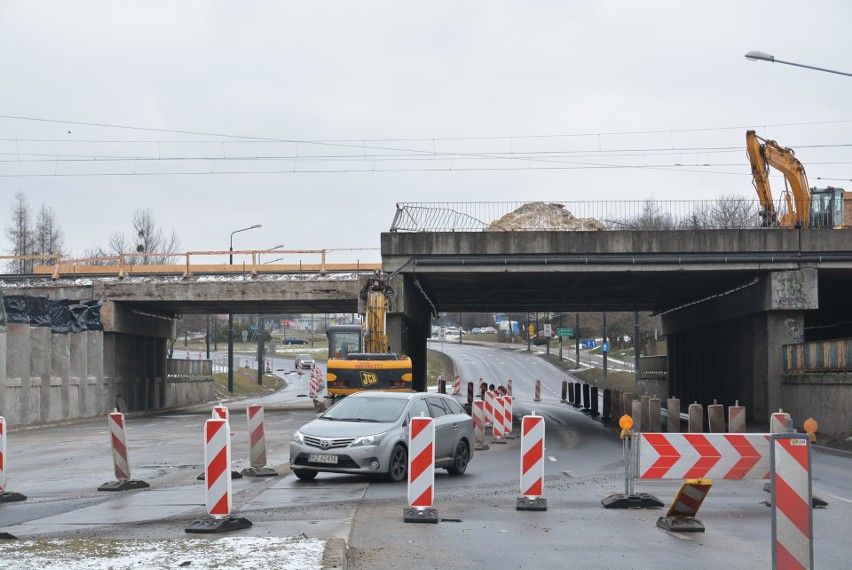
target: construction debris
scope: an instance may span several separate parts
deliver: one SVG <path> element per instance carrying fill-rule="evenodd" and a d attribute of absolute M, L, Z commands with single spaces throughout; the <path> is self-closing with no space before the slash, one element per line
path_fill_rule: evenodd
<path fill-rule="evenodd" d="M 559 231 L 603 231 L 607 228 L 599 221 L 593 218 L 577 218 L 560 203 L 532 202 L 527 203 L 490 224 L 484 231 L 529 231 L 536 230 Z"/>

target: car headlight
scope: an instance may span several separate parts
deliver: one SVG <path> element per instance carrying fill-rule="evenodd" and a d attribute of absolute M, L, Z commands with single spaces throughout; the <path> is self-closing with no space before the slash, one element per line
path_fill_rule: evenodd
<path fill-rule="evenodd" d="M 354 440 L 351 445 L 352 447 L 359 446 L 365 446 L 378 445 L 386 435 L 386 431 L 378 434 L 360 437 Z"/>
<path fill-rule="evenodd" d="M 304 435 L 300 431 L 296 431 L 293 435 L 293 440 L 298 443 L 303 444 L 304 444 Z"/>

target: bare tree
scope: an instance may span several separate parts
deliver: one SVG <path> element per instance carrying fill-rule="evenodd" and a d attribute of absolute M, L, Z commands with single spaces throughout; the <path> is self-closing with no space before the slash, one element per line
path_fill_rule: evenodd
<path fill-rule="evenodd" d="M 12 244 L 11 255 L 16 256 L 29 256 L 34 254 L 34 236 L 29 205 L 23 192 L 17 192 L 11 211 L 10 222 L 6 229 L 6 236 Z M 8 262 L 8 267 L 10 271 L 20 274 L 33 273 L 33 260 L 19 259 Z"/>
<path fill-rule="evenodd" d="M 144 256 L 133 255 L 125 258 L 125 263 L 132 265 L 150 265 L 175 264 L 174 254 L 180 251 L 180 242 L 174 230 L 168 234 L 158 225 L 149 209 L 136 209 L 132 217 L 133 233 L 129 236 L 123 232 L 114 232 L 107 237 L 107 250 L 97 247 L 86 250 L 86 257 L 116 256 L 143 252 Z M 98 262 L 89 262 L 95 264 Z"/>
<path fill-rule="evenodd" d="M 727 196 L 723 195 L 703 207 L 697 209 L 680 224 L 680 229 L 734 229 L 755 228 L 760 226 L 760 220 L 753 200 L 744 199 L 738 196 Z"/>
<path fill-rule="evenodd" d="M 55 213 L 51 207 L 42 204 L 36 219 L 34 234 L 34 252 L 36 255 L 51 256 L 61 256 L 63 253 L 64 238 L 63 233 L 56 221 Z M 36 260 L 35 265 L 47 265 L 52 264 L 54 260 L 46 259 L 41 260 Z"/>

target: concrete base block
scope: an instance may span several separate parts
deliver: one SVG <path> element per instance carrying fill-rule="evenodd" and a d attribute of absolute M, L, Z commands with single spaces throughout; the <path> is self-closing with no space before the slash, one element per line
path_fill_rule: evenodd
<path fill-rule="evenodd" d="M 481 451 L 490 449 L 489 445 L 485 444 L 482 445 L 475 448 L 476 451 Z"/>
<path fill-rule="evenodd" d="M 228 532 L 253 527 L 252 523 L 246 519 L 241 517 L 227 517 L 223 518 L 214 518 L 210 519 L 193 521 L 185 530 L 186 533 L 217 533 Z"/>
<path fill-rule="evenodd" d="M 705 528 L 701 521 L 690 517 L 686 518 L 664 517 L 659 517 L 656 524 L 658 527 L 671 532 L 705 532 Z"/>
<path fill-rule="evenodd" d="M 630 495 L 614 494 L 609 496 L 601 500 L 602 505 L 606 508 L 616 508 L 621 509 L 632 508 L 636 509 L 655 508 L 661 508 L 665 505 L 659 499 L 652 495 L 644 493 Z"/>
<path fill-rule="evenodd" d="M 409 507 L 404 509 L 404 522 L 409 523 L 426 523 L 437 524 L 439 520 L 439 517 L 436 509 L 432 508 L 424 508 L 422 509 Z"/>
<path fill-rule="evenodd" d="M 27 497 L 21 493 L 13 492 L 0 492 L 0 503 L 15 502 L 24 501 Z"/>
<path fill-rule="evenodd" d="M 249 467 L 241 471 L 241 475 L 248 477 L 263 477 L 278 476 L 279 474 L 276 470 L 266 467 Z"/>
<path fill-rule="evenodd" d="M 546 498 L 540 497 L 533 498 L 525 497 L 517 497 L 516 510 L 541 511 L 547 511 L 547 502 Z"/>
<path fill-rule="evenodd" d="M 232 470 L 231 473 L 231 477 L 232 479 L 236 479 L 243 478 L 243 474 L 241 472 Z M 202 472 L 197 476 L 197 480 L 202 481 L 206 479 L 206 476 L 204 472 Z"/>
<path fill-rule="evenodd" d="M 123 491 L 146 488 L 151 488 L 148 483 L 141 480 L 135 480 L 132 479 L 128 480 L 118 480 L 111 482 L 105 483 L 98 487 L 98 491 Z"/>

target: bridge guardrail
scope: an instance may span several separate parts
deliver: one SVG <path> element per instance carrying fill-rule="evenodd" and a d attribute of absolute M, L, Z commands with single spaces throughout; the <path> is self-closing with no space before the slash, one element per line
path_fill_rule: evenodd
<path fill-rule="evenodd" d="M 847 338 L 787 345 L 783 345 L 784 369 L 786 373 L 833 372 L 847 372 L 852 371 L 852 339 Z"/>

